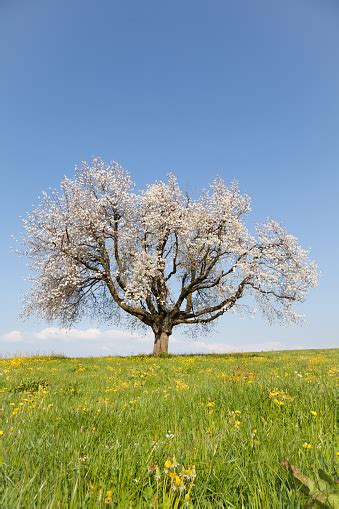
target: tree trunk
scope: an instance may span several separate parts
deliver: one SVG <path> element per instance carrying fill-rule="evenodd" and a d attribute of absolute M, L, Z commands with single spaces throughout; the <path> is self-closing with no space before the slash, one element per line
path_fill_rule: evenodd
<path fill-rule="evenodd" d="M 155 356 L 159 356 L 159 354 L 164 353 L 168 353 L 168 343 L 170 334 L 166 332 L 162 331 L 155 335 L 155 339 L 154 343 L 153 354 Z"/>

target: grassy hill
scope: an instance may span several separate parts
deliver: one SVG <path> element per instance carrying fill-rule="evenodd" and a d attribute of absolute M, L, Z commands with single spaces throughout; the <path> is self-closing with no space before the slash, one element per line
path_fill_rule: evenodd
<path fill-rule="evenodd" d="M 335 477 L 335 382 L 338 375 L 338 350 L 302 351 L 225 355 L 173 356 L 162 358 L 143 356 L 124 358 L 77 358 L 37 357 L 4 359 L 0 360 L 2 407 L 1 443 L 2 447 L 2 479 L 1 508 L 127 508 L 152 507 L 157 508 L 186 507 L 273 508 L 304 507 L 310 497 L 302 493 L 299 481 L 280 463 L 284 458 L 312 480 L 319 479 L 319 468 L 330 477 Z"/>

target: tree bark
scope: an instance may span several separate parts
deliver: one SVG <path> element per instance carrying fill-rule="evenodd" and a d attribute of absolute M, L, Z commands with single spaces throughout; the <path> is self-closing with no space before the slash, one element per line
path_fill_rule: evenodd
<path fill-rule="evenodd" d="M 155 335 L 155 339 L 154 343 L 153 354 L 154 356 L 158 356 L 162 353 L 168 353 L 168 343 L 170 334 L 166 332 L 162 331 Z"/>

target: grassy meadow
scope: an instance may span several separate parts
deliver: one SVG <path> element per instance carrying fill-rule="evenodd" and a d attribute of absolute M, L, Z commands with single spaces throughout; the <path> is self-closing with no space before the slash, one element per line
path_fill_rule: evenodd
<path fill-rule="evenodd" d="M 336 381 L 338 374 L 338 349 L 266 353 L 198 356 L 77 358 L 45 357 L 0 359 L 1 409 L 1 481 L 0 506 L 5 509 L 25 508 L 191 508 L 303 508 L 311 498 L 302 492 L 300 482 L 280 463 L 284 458 L 310 479 L 319 481 L 319 470 L 335 479 L 336 457 L 335 449 Z"/>

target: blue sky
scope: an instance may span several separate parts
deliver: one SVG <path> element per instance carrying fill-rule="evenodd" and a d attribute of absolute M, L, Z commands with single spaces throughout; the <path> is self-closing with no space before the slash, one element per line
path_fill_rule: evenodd
<path fill-rule="evenodd" d="M 270 216 L 279 220 L 309 248 L 321 271 L 320 283 L 300 309 L 306 316 L 307 324 L 303 326 L 271 326 L 260 317 L 244 319 L 230 315 L 219 321 L 212 335 L 189 341 L 177 328 L 171 351 L 217 351 L 304 347 L 330 347 L 338 345 L 338 301 L 339 209 L 338 203 L 339 123 L 339 3 L 335 0 L 284 0 L 182 1 L 162 2 L 63 0 L 3 0 L 0 4 L 0 159 L 2 180 L 0 269 L 2 290 L 0 294 L 0 344 L 2 353 L 57 352 L 78 355 L 150 351 L 152 338 L 133 335 L 114 326 L 85 322 L 68 332 L 34 318 L 24 322 L 19 319 L 20 301 L 26 285 L 22 278 L 26 275 L 25 260 L 13 256 L 11 235 L 18 236 L 21 230 L 20 217 L 30 210 L 42 190 L 57 186 L 65 174 L 71 176 L 75 164 L 94 155 L 117 160 L 129 169 L 139 187 L 163 177 L 169 169 L 177 175 L 182 185 L 197 193 L 218 174 L 228 181 L 237 178 L 242 190 L 252 196 L 251 225 Z"/>

